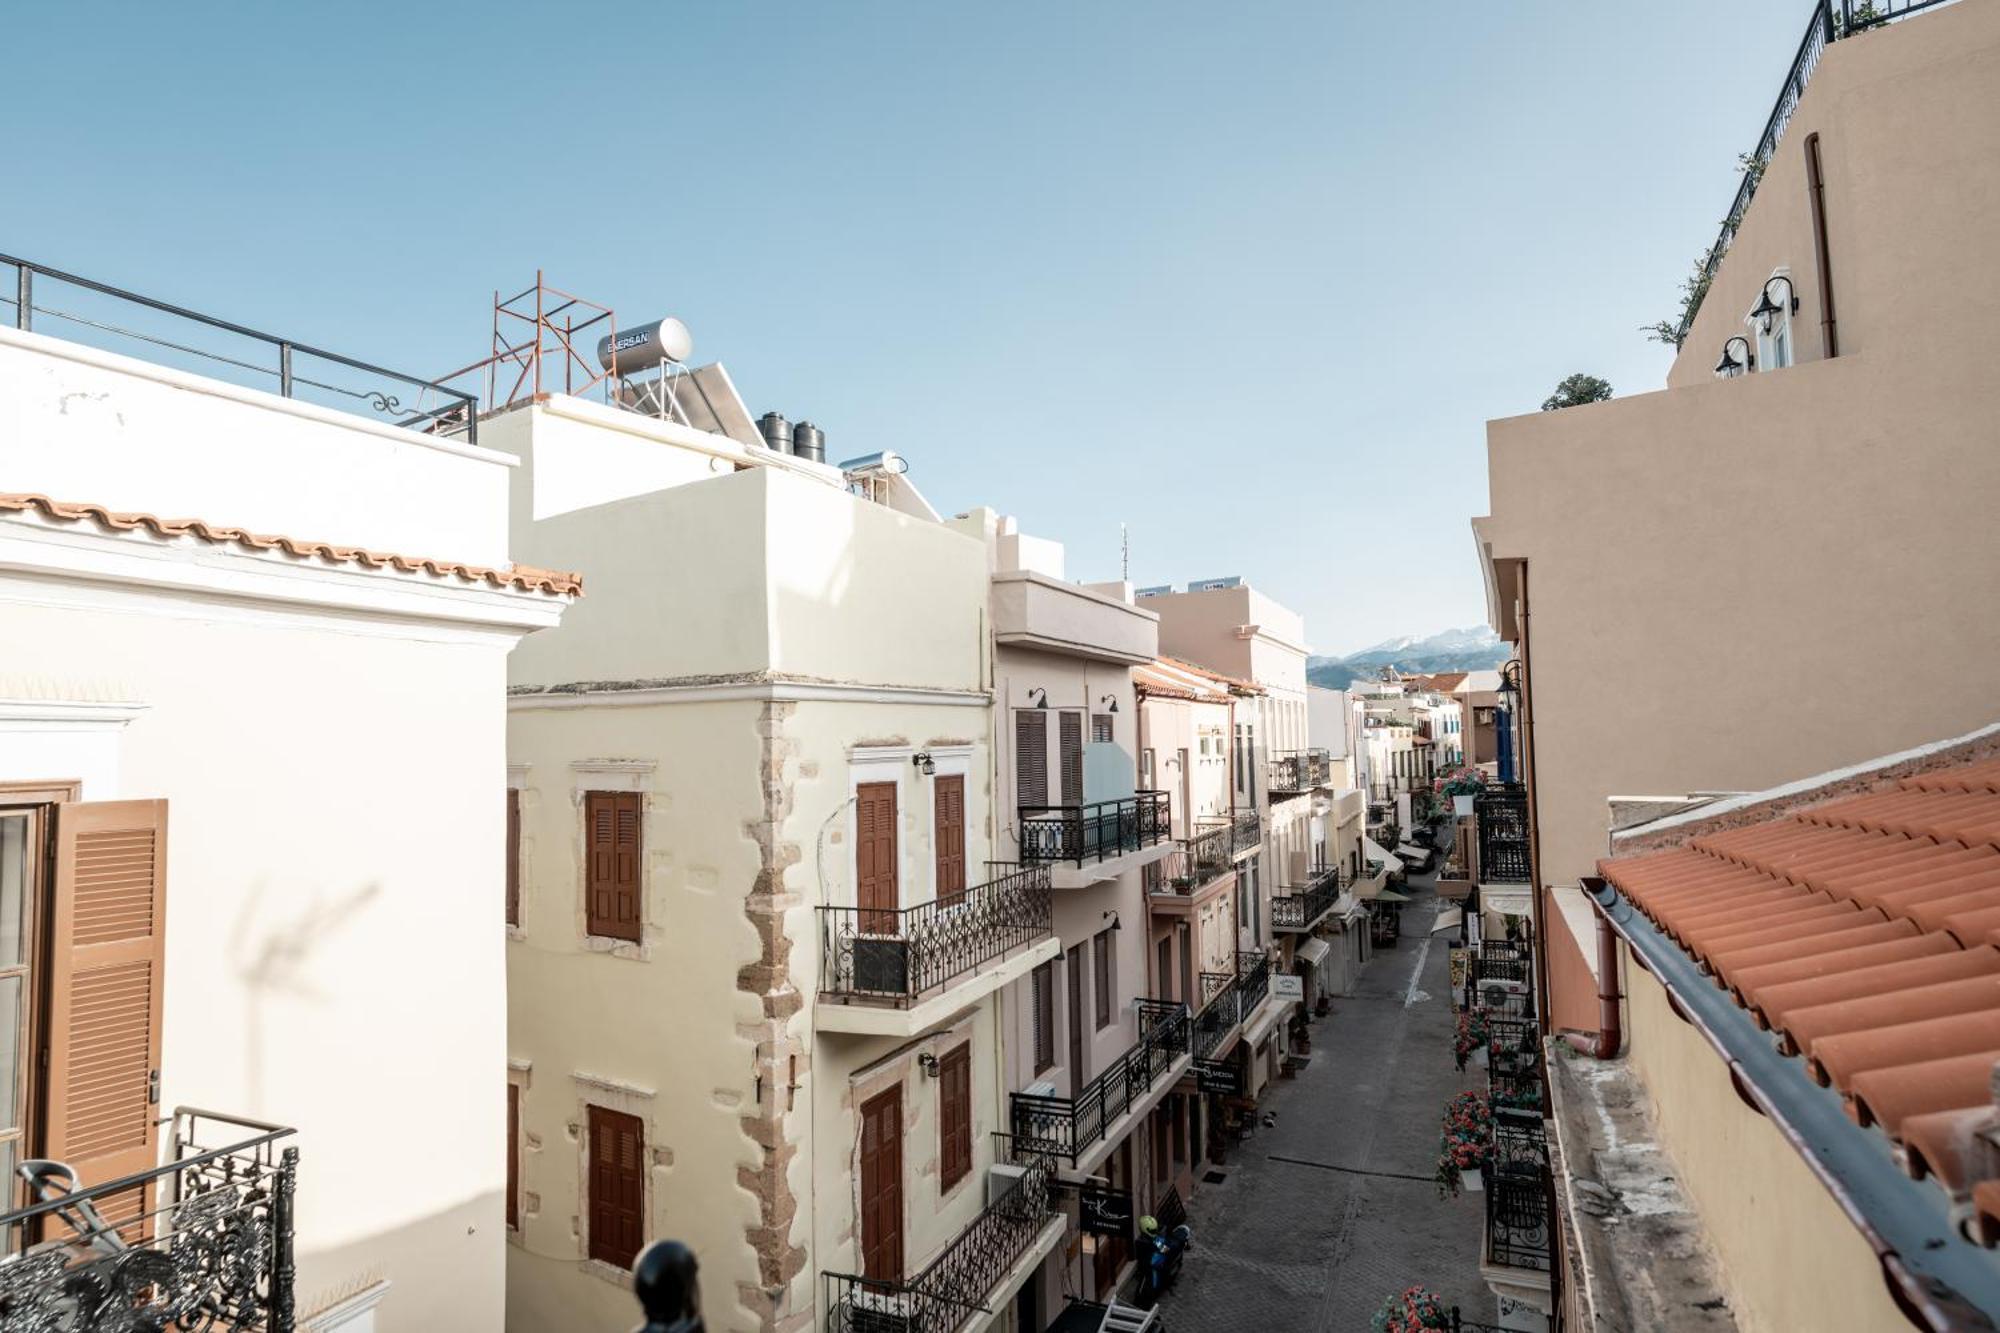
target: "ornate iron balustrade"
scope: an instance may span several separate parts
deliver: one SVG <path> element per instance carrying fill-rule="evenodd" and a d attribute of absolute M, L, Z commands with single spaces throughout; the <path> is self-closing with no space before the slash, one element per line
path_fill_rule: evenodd
<path fill-rule="evenodd" d="M 1021 1174 L 968 1225 L 922 1272 L 902 1282 L 880 1281 L 854 1274 L 824 1273 L 828 1333 L 951 1333 L 990 1309 L 986 1303 L 992 1291 L 1027 1252 L 1050 1221 L 1059 1216 L 1052 1185 L 1056 1166 L 1047 1156 L 1037 1154 L 1024 1163 Z"/>
<path fill-rule="evenodd" d="M 1487 1261 L 1495 1265 L 1549 1272 L 1551 1264 L 1551 1179 L 1542 1119 L 1538 1114 L 1496 1108 L 1494 1112 L 1494 1158 L 1484 1169 Z"/>
<path fill-rule="evenodd" d="M 1331 783 L 1331 763 L 1329 750 L 1321 749 L 1308 749 L 1272 755 L 1269 765 L 1268 787 L 1271 791 L 1300 792 Z"/>
<path fill-rule="evenodd" d="M 1317 870 L 1308 884 L 1273 897 L 1271 901 L 1272 924 L 1275 930 L 1309 931 L 1331 908 L 1345 887 L 1351 883 L 1337 867 L 1322 867 Z"/>
<path fill-rule="evenodd" d="M 236 324 L 12 256 L 0 255 L 0 268 L 13 268 L 12 280 L 0 295 L 0 306 L 12 306 L 12 323 L 17 329 L 32 330 L 37 314 L 61 321 L 82 340 L 96 334 L 120 340 L 106 350 L 127 350 L 133 342 L 177 354 L 172 359 L 151 354 L 156 363 L 174 365 L 199 357 L 206 371 L 218 377 L 427 434 L 462 436 L 467 443 L 477 443 L 477 398 L 469 393 Z M 51 292 L 59 292 L 63 305 L 45 304 Z M 193 345 L 197 338 L 209 339 L 210 346 Z M 253 356 L 270 359 L 266 362 L 244 359 Z"/>
<path fill-rule="evenodd" d="M 1237 972 L 1230 974 L 1201 973 L 1200 977 L 1204 998 L 1202 1009 L 1194 1018 L 1193 1052 L 1197 1059 L 1212 1060 L 1237 1030 L 1253 1013 L 1269 991 L 1269 960 L 1263 953 L 1238 953 Z"/>
<path fill-rule="evenodd" d="M 294 1130 L 185 1108 L 175 1110 L 170 1163 L 0 1215 L 6 1257 L 0 1261 L 0 1333 L 52 1333 L 56 1330 L 90 1330 L 94 1333 L 152 1333 L 169 1328 L 189 1332 L 256 1329 L 266 1333 L 292 1333 L 295 1327 L 293 1216 L 298 1150 L 287 1142 Z"/>
<path fill-rule="evenodd" d="M 879 1001 L 903 1008 L 999 957 L 1052 934 L 1051 872 L 1047 865 L 1015 866 L 993 879 L 959 894 L 907 909 L 818 907 L 821 936 L 820 996 L 827 999 Z M 988 863 L 989 875 L 1010 863 Z"/>
<path fill-rule="evenodd" d="M 1526 789 L 1514 786 L 1489 790 L 1475 797 L 1475 812 L 1478 830 L 1479 878 L 1482 882 L 1527 882 L 1530 877 Z"/>
<path fill-rule="evenodd" d="M 1080 868 L 1087 860 L 1099 862 L 1158 844 L 1171 837 L 1169 797 L 1164 791 L 1142 791 L 1129 798 L 1078 805 L 1022 806 L 1019 810 L 1021 859 L 1027 863 L 1069 861 Z"/>
<path fill-rule="evenodd" d="M 1240 809 L 1233 811 L 1231 820 L 1232 842 L 1232 854 L 1239 854 L 1260 845 L 1262 841 L 1262 818 L 1254 808 Z"/>
<path fill-rule="evenodd" d="M 1138 999 L 1139 1040 L 1073 1096 L 1068 1098 L 1019 1092 L 1011 1096 L 1013 1136 L 1016 1144 L 1027 1150 L 1069 1159 L 1073 1163 L 1092 1145 L 1103 1140 L 1108 1129 L 1152 1088 L 1176 1062 L 1190 1054 L 1190 1013 L 1184 1004 Z"/>
<path fill-rule="evenodd" d="M 1496 1014 L 1488 1018 L 1488 1061 L 1490 1102 L 1493 1107 L 1541 1114 L 1546 1108 L 1547 1102 L 1538 1026 L 1533 1018 Z"/>

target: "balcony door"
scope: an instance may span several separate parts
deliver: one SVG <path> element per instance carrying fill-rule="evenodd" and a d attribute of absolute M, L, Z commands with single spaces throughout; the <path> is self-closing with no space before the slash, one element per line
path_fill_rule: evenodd
<path fill-rule="evenodd" d="M 895 934 L 900 898 L 897 857 L 897 785 L 893 782 L 870 782 L 857 785 L 856 835 L 857 905 L 861 910 L 861 930 L 873 934 Z"/>
<path fill-rule="evenodd" d="M 882 1282 L 899 1282 L 903 1279 L 902 1182 L 902 1100 L 900 1087 L 894 1087 L 863 1104 L 860 1161 L 862 1269 L 864 1277 Z"/>
<path fill-rule="evenodd" d="M 1080 1090 L 1087 1079 L 1084 1048 L 1085 1023 L 1084 1010 L 1086 992 L 1085 977 L 1086 947 L 1080 944 L 1068 950 L 1067 962 L 1068 1035 L 1070 1084 L 1073 1096 Z"/>

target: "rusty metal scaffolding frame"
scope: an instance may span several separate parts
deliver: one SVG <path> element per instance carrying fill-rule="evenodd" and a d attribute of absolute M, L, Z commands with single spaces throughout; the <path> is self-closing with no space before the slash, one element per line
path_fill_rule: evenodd
<path fill-rule="evenodd" d="M 538 268 L 534 285 L 505 299 L 495 290 L 490 355 L 442 378 L 446 382 L 481 371 L 486 380 L 485 402 L 492 411 L 553 391 L 580 397 L 602 384 L 608 402 L 615 373 L 598 365 L 588 331 L 602 329 L 597 336 L 609 336 L 615 343 L 617 327 L 614 309 L 549 285 Z"/>

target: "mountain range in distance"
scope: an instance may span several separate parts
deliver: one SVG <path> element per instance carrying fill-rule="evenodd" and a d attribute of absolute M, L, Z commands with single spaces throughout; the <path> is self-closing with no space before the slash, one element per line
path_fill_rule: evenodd
<path fill-rule="evenodd" d="M 1314 656 L 1308 659 L 1308 680 L 1312 685 L 1342 690 L 1359 679 L 1374 678 L 1384 666 L 1405 674 L 1499 669 L 1509 658 L 1509 649 L 1487 625 L 1444 630 L 1424 638 L 1402 637 L 1387 640 L 1343 657 Z"/>

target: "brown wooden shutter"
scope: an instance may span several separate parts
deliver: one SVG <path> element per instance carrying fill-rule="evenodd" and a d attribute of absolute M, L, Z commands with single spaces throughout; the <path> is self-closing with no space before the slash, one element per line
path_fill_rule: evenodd
<path fill-rule="evenodd" d="M 521 826 L 520 803 L 520 792 L 510 787 L 506 794 L 506 924 L 517 927 L 520 923 Z"/>
<path fill-rule="evenodd" d="M 962 774 L 936 777 L 934 792 L 934 830 L 936 858 L 936 897 L 941 906 L 957 905 L 963 898 L 966 888 L 965 823 L 965 779 Z"/>
<path fill-rule="evenodd" d="M 1102 1029 L 1111 1023 L 1113 986 L 1112 969 L 1111 932 L 1107 930 L 1099 933 L 1094 940 L 1093 966 L 1095 994 L 1095 1019 L 1097 1028 Z"/>
<path fill-rule="evenodd" d="M 158 1165 L 157 1105 L 163 990 L 167 802 L 157 800 L 61 804 L 55 806 L 55 874 L 48 974 L 49 998 L 45 1156 L 70 1163 L 84 1186 L 98 1185 Z M 99 1205 L 114 1224 L 144 1212 L 143 1192 L 134 1190 L 130 1197 Z"/>
<path fill-rule="evenodd" d="M 971 1171 L 972 1160 L 971 1065 L 969 1044 L 962 1044 L 947 1053 L 939 1063 L 941 1159 L 940 1166 L 941 1188 L 947 1191 Z"/>
<path fill-rule="evenodd" d="M 519 1119 L 520 1085 L 509 1083 L 506 1088 L 507 1110 L 506 1184 L 505 1221 L 507 1228 L 516 1230 L 520 1228 L 519 1196 L 520 1192 L 519 1165 L 520 1126 Z"/>
<path fill-rule="evenodd" d="M 1020 710 L 1015 714 L 1016 792 L 1018 805 L 1022 807 L 1044 806 L 1048 803 L 1046 713 L 1033 710 Z"/>
<path fill-rule="evenodd" d="M 1036 967 L 1031 975 L 1031 997 L 1034 1061 L 1034 1072 L 1038 1075 L 1054 1065 L 1053 961 Z"/>
<path fill-rule="evenodd" d="M 629 1267 L 644 1243 L 645 1213 L 643 1124 L 638 1117 L 593 1105 L 588 1107 L 589 1159 L 589 1257 L 622 1268 Z"/>
<path fill-rule="evenodd" d="M 901 1089 L 896 1086 L 863 1104 L 860 1160 L 862 1275 L 881 1282 L 899 1282 L 903 1279 L 902 1206 L 902 1126 Z"/>
<path fill-rule="evenodd" d="M 891 782 L 858 783 L 856 790 L 856 848 L 857 906 L 862 909 L 861 928 L 866 933 L 895 934 L 898 922 L 897 912 L 901 905 L 898 866 L 898 834 L 897 783 Z"/>
<path fill-rule="evenodd" d="M 1060 712 L 1059 741 L 1059 759 L 1062 797 L 1060 802 L 1065 805 L 1080 805 L 1083 798 L 1082 748 L 1082 716 L 1074 711 Z"/>
<path fill-rule="evenodd" d="M 586 832 L 586 898 L 588 934 L 637 942 L 641 939 L 640 870 L 642 859 L 639 793 L 589 791 L 585 798 Z"/>

